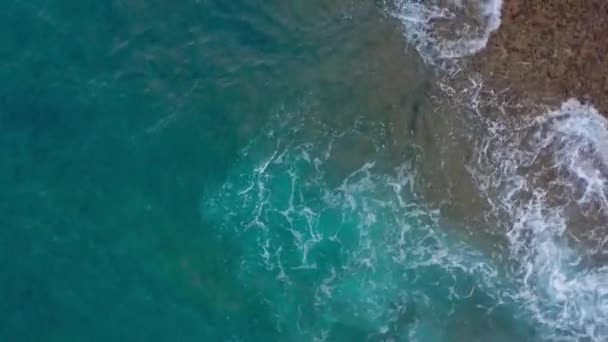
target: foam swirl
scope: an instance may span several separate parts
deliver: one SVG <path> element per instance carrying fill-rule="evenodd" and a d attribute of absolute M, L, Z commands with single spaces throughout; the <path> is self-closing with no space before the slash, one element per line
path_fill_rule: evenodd
<path fill-rule="evenodd" d="M 441 60 L 460 58 L 474 54 L 482 50 L 486 45 L 492 33 L 500 27 L 501 19 L 502 0 L 452 0 L 448 1 L 428 0 L 396 0 L 390 10 L 393 16 L 399 19 L 403 26 L 405 35 L 427 62 L 434 64 Z"/>

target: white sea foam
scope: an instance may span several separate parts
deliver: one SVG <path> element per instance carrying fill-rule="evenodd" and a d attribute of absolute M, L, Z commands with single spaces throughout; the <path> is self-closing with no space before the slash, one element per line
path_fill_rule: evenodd
<path fill-rule="evenodd" d="M 395 0 L 390 7 L 390 13 L 401 21 L 407 40 L 415 46 L 427 63 L 435 64 L 441 60 L 462 58 L 477 53 L 485 47 L 492 33 L 499 28 L 501 21 L 502 0 Z"/>
<path fill-rule="evenodd" d="M 506 230 L 517 277 L 521 290 L 516 297 L 544 328 L 542 338 L 553 341 L 605 341 L 608 336 L 608 267 L 592 261 L 607 254 L 606 241 L 608 218 L 608 208 L 606 200 L 606 180 L 608 176 L 608 121 L 592 107 L 573 99 L 567 101 L 558 109 L 528 120 L 521 124 L 510 125 L 506 122 L 492 122 L 492 131 L 479 142 L 470 170 L 496 211 L 495 220 L 502 218 L 499 222 Z"/>
<path fill-rule="evenodd" d="M 545 142 L 550 141 L 555 147 L 556 158 L 564 169 L 568 170 L 584 187 L 584 192 L 577 200 L 580 204 L 595 200 L 600 200 L 603 209 L 608 209 L 608 201 L 606 197 L 606 187 L 608 159 L 608 120 L 599 114 L 595 108 L 589 105 L 583 105 L 576 100 L 569 100 L 562 105 L 560 109 L 538 118 L 540 124 L 551 122 L 552 134 L 544 138 Z"/>
<path fill-rule="evenodd" d="M 489 90 L 482 97 L 483 81 L 478 75 L 470 75 L 471 86 L 450 84 L 450 79 L 442 80 L 441 88 L 452 103 L 477 114 L 471 125 L 477 133 L 472 137 L 475 147 L 474 156 L 467 167 L 492 210 L 486 214 L 487 223 L 503 229 L 509 241 L 515 280 L 520 291 L 510 300 L 521 303 L 523 310 L 531 313 L 541 328 L 540 339 L 551 341 L 606 341 L 608 337 L 608 267 L 600 261 L 608 255 L 608 121 L 591 106 L 572 99 L 564 102 L 561 107 L 523 122 L 509 118 L 509 113 L 498 104 Z M 407 41 L 413 44 L 427 63 L 438 67 L 451 66 L 461 58 L 477 53 L 485 47 L 492 32 L 499 28 L 502 1 L 418 1 L 396 0 L 390 12 L 401 21 Z M 466 6 L 477 9 L 473 15 L 476 26 L 466 21 L 471 12 L 462 11 Z M 484 112 L 489 107 L 503 114 Z M 453 32 L 445 31 L 445 27 L 453 27 Z M 481 103 L 493 105 L 482 108 Z"/>
<path fill-rule="evenodd" d="M 265 296 L 284 296 L 275 302 L 279 326 L 286 330 L 297 320 L 297 331 L 293 333 L 293 341 L 327 340 L 331 329 L 337 323 L 364 330 L 379 340 L 397 340 L 409 334 L 411 340 L 443 340 L 441 328 L 456 313 L 459 303 L 474 306 L 475 300 L 490 307 L 477 308 L 479 316 L 492 312 L 493 302 L 480 299 L 503 295 L 510 293 L 506 281 L 483 254 L 458 240 L 449 237 L 439 224 L 439 211 L 418 202 L 412 187 L 416 177 L 416 158 L 406 160 L 391 171 L 382 171 L 375 161 L 361 161 L 360 165 L 332 185 L 327 179 L 330 159 L 347 152 L 348 147 L 340 143 L 340 139 L 364 138 L 355 130 L 342 134 L 322 134 L 320 139 L 308 138 L 311 142 L 298 142 L 292 137 L 255 157 L 257 167 L 246 161 L 242 170 L 237 170 L 209 205 L 216 209 L 224 205 L 236 214 L 226 217 L 220 212 L 222 225 L 242 243 L 244 257 L 240 270 L 246 277 L 249 273 L 256 279 L 266 276 Z M 315 321 L 300 320 L 300 306 L 305 307 L 305 302 L 295 306 L 279 304 L 302 291 L 302 275 L 315 280 L 307 284 L 314 302 L 310 310 L 315 310 Z M 322 252 L 329 248 L 340 256 L 340 263 L 323 261 Z M 278 136 L 289 136 L 287 132 L 276 132 Z M 297 127 L 297 122 L 286 127 Z M 266 145 L 257 141 L 254 145 Z"/>
<path fill-rule="evenodd" d="M 340 150 L 340 139 L 352 138 L 356 131 L 333 135 L 316 128 L 322 138 L 297 141 L 278 129 L 267 137 L 274 143 L 255 143 L 269 148 L 255 157 L 256 166 L 241 170 L 224 187 L 217 201 L 227 203 L 238 222 L 222 217 L 224 224 L 232 224 L 250 258 L 242 261 L 243 272 L 259 277 L 263 271 L 282 287 L 271 290 L 286 297 L 291 291 L 300 292 L 298 279 L 306 272 L 321 275 L 311 286 L 315 313 L 324 318 L 316 322 L 298 321 L 296 336 L 301 340 L 326 340 L 335 320 L 375 332 L 376 336 L 389 338 L 407 333 L 412 340 L 428 340 L 434 324 L 424 320 L 425 311 L 435 312 L 441 298 L 446 299 L 443 320 L 454 314 L 454 305 L 481 292 L 493 299 L 486 309 L 489 314 L 498 306 L 516 307 L 538 330 L 538 339 L 549 341 L 603 341 L 608 334 L 608 266 L 594 265 L 589 259 L 606 252 L 605 245 L 598 242 L 589 248 L 588 242 L 573 240 L 570 213 L 574 204 L 581 210 L 582 222 L 598 222 L 607 217 L 604 204 L 608 122 L 589 106 L 570 99 L 559 109 L 515 125 L 497 120 L 480 120 L 487 128 L 487 135 L 480 135 L 470 169 L 495 210 L 488 223 L 503 228 L 509 241 L 513 270 L 507 281 L 488 257 L 449 237 L 438 223 L 439 213 L 419 203 L 413 189 L 416 173 L 415 157 L 390 172 L 381 172 L 374 161 L 361 161 L 360 166 L 334 185 L 327 182 L 330 159 L 347 152 Z M 319 253 L 329 245 L 338 246 L 340 256 L 346 262 L 339 264 L 318 263 Z M 278 324 L 286 330 L 294 316 L 293 308 L 277 306 Z M 466 94 L 479 96 L 482 83 L 473 80 Z M 439 295 L 426 293 L 431 284 L 440 280 Z M 472 109 L 479 111 L 481 98 L 469 102 Z M 583 232 L 601 230 L 599 225 L 578 230 Z M 280 128 L 298 130 L 298 123 Z M 253 245 L 245 236 L 254 237 Z M 467 277 L 475 280 L 468 284 Z"/>

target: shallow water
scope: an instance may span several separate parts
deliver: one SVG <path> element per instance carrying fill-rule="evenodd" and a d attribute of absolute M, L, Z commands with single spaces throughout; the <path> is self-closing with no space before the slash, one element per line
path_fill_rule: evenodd
<path fill-rule="evenodd" d="M 467 10 L 446 12 L 441 1 L 360 2 L 315 0 L 303 2 L 257 1 L 64 1 L 13 1 L 1 7 L 0 120 L 1 256 L 0 288 L 5 299 L 0 306 L 0 341 L 150 340 L 155 341 L 551 341 L 601 340 L 607 335 L 606 270 L 603 266 L 603 137 L 607 126 L 592 110 L 574 102 L 554 113 L 529 122 L 506 121 L 490 100 L 480 98 L 481 83 L 476 75 L 456 76 L 465 73 L 459 58 L 480 50 L 497 23 L 496 1 L 471 2 Z M 449 40 L 439 41 L 433 24 L 442 30 L 451 23 L 459 28 Z M 562 163 L 573 147 L 578 154 L 576 166 Z M 476 20 L 466 21 L 470 10 L 477 11 Z"/>

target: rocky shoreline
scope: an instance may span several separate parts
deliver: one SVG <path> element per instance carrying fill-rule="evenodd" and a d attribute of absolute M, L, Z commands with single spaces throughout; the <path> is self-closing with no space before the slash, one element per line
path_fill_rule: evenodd
<path fill-rule="evenodd" d="M 504 0 L 500 28 L 492 34 L 486 48 L 474 57 L 472 67 L 483 75 L 491 89 L 498 91 L 509 88 L 509 97 L 515 97 L 518 103 L 533 103 L 542 105 L 557 106 L 568 98 L 578 98 L 581 102 L 593 104 L 603 115 L 608 115 L 608 13 L 608 0 L 561 0 L 549 1 L 527 0 Z"/>

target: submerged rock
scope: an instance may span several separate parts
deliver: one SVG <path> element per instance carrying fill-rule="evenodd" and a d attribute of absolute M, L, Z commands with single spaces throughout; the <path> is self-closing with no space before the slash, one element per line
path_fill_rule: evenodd
<path fill-rule="evenodd" d="M 545 105 L 556 106 L 566 99 L 573 97 L 593 105 L 606 115 L 608 114 L 608 59 L 606 55 L 608 51 L 608 2 L 601 0 L 577 0 L 549 1 L 505 0 L 503 4 L 501 26 L 491 37 L 485 49 L 475 57 L 474 67 L 487 77 L 492 87 L 496 89 L 509 88 L 518 97 L 524 100 Z"/>

